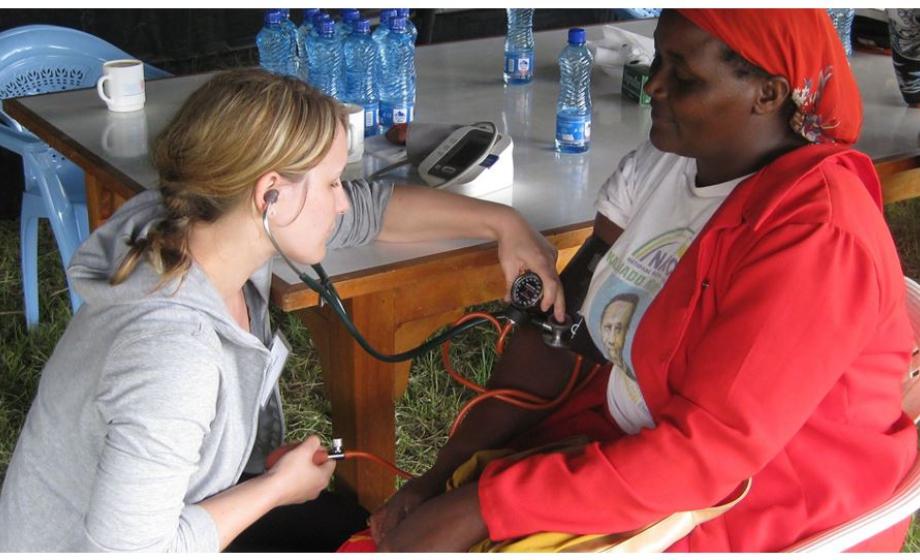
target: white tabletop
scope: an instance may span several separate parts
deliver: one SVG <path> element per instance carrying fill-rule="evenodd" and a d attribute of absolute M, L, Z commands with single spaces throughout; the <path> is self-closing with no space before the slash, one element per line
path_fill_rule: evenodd
<path fill-rule="evenodd" d="M 596 192 L 623 155 L 647 137 L 650 121 L 649 109 L 621 97 L 619 83 L 596 67 L 592 76 L 593 121 L 591 150 L 585 154 L 561 155 L 554 152 L 555 112 L 559 74 L 556 60 L 565 43 L 566 29 L 536 33 L 535 80 L 527 86 L 502 85 L 503 37 L 498 37 L 420 47 L 417 51 L 417 121 L 461 124 L 484 120 L 495 122 L 501 132 L 510 133 L 514 143 L 515 184 L 496 198 L 512 205 L 536 228 L 545 232 L 566 230 L 592 221 Z M 122 139 L 145 133 L 148 139 L 156 136 L 189 93 L 208 78 L 207 74 L 148 82 L 146 109 L 134 114 L 120 115 L 109 113 L 92 89 L 24 98 L 21 103 L 144 188 L 156 187 L 156 175 L 140 145 L 135 154 L 105 150 L 103 136 L 120 130 Z M 889 56 L 856 52 L 851 61 L 858 78 L 864 102 L 864 127 L 858 147 L 876 160 L 920 150 L 920 110 L 910 109 L 902 102 Z M 323 264 L 332 277 L 429 256 L 482 242 L 473 240 L 447 242 L 402 244 L 376 243 L 363 247 L 330 252 Z M 654 20 L 626 22 L 622 26 L 650 37 L 654 27 Z M 285 266 L 275 266 L 276 274 L 291 285 L 299 281 Z M 589 41 L 602 38 L 602 26 L 588 27 Z M 367 157 L 364 169 L 376 169 L 382 163 Z"/>

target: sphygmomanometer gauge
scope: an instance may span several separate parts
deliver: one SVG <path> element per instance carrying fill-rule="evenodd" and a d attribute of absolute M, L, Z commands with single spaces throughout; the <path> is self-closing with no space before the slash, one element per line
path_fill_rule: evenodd
<path fill-rule="evenodd" d="M 539 276 L 534 272 L 528 271 L 516 278 L 511 287 L 511 300 L 512 304 L 521 309 L 529 309 L 538 305 L 542 299 L 543 291 L 543 283 Z"/>

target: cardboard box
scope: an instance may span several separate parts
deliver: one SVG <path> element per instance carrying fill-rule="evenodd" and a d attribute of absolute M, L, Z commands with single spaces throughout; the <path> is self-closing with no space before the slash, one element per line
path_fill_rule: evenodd
<path fill-rule="evenodd" d="M 621 92 L 624 97 L 638 102 L 640 106 L 648 106 L 650 103 L 650 96 L 644 92 L 644 87 L 649 78 L 650 68 L 648 65 L 627 65 L 624 67 Z"/>

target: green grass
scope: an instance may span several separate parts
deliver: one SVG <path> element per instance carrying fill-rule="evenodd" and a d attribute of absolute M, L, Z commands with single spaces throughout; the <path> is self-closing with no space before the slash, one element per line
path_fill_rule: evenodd
<path fill-rule="evenodd" d="M 432 352 L 418 359 L 413 363 L 406 392 L 396 404 L 397 437 L 396 441 L 397 465 L 404 470 L 414 473 L 424 472 L 433 464 L 437 451 L 446 442 L 449 429 L 463 405 L 475 395 L 452 380 L 442 366 L 440 352 Z M 451 358 L 453 366 L 460 374 L 477 383 L 484 384 L 496 358 L 494 347 L 497 335 L 490 327 L 478 327 L 460 336 L 451 347 Z M 478 309 L 497 311 L 497 305 L 478 307 Z"/>
<path fill-rule="evenodd" d="M 920 197 L 885 206 L 885 216 L 897 245 L 898 251 L 905 275 L 920 282 Z"/>
<path fill-rule="evenodd" d="M 4 341 L 0 347 L 0 479 L 4 475 L 20 429 L 36 390 L 41 369 L 53 350 L 70 317 L 69 300 L 59 256 L 49 231 L 43 229 L 39 244 L 41 324 L 29 334 L 25 328 L 20 277 L 19 244 L 19 221 L 0 220 L 0 340 Z"/>
<path fill-rule="evenodd" d="M 42 224 L 39 251 L 41 325 L 29 333 L 24 325 L 19 267 L 19 221 L 0 220 L 0 341 L 0 453 L 0 481 L 3 476 L 22 424 L 36 390 L 40 371 L 70 319 L 69 301 L 60 260 L 50 231 Z M 420 473 L 432 465 L 437 449 L 447 440 L 447 432 L 460 407 L 471 397 L 471 393 L 450 380 L 441 365 L 439 353 L 434 353 L 413 362 L 407 392 L 397 403 L 397 465 L 410 472 Z M 311 433 L 319 433 L 327 442 L 332 436 L 330 405 L 324 394 L 320 367 L 308 332 L 293 315 L 272 310 L 272 322 L 284 331 L 293 348 L 281 381 L 289 440 L 301 439 Z M 920 277 L 920 198 L 887 207 L 886 215 L 896 240 L 906 274 L 914 278 Z M 494 351 L 495 334 L 487 329 L 478 329 L 464 335 L 452 348 L 453 363 L 461 372 L 479 383 L 484 382 L 496 358 Z M 905 552 L 920 552 L 920 523 L 914 522 L 904 548 Z M 495 309 L 499 304 L 493 303 L 483 307 Z"/>

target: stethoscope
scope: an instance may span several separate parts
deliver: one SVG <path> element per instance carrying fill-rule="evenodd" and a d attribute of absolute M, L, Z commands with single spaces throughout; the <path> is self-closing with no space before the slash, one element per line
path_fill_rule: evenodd
<path fill-rule="evenodd" d="M 577 355 L 569 380 L 559 395 L 551 399 L 508 388 L 490 390 L 462 377 L 449 365 L 449 349 L 445 343 L 456 336 L 478 325 L 490 323 L 500 331 L 496 352 L 502 353 L 507 334 L 518 324 L 528 321 L 543 328 L 544 341 L 550 346 L 567 348 L 563 334 L 569 331 L 570 324 L 557 324 L 551 321 L 542 321 L 533 311 L 542 298 L 543 284 L 539 276 L 529 271 L 519 275 L 512 285 L 510 306 L 502 313 L 494 315 L 474 312 L 462 318 L 445 332 L 408 351 L 392 355 L 379 352 L 367 342 L 352 322 L 332 282 L 320 264 L 311 265 L 317 276 L 315 280 L 302 271 L 287 257 L 272 234 L 268 220 L 270 207 L 278 201 L 278 190 L 268 189 L 264 196 L 265 206 L 262 217 L 263 228 L 275 249 L 290 269 L 311 289 L 333 310 L 351 335 L 365 351 L 378 360 L 391 363 L 410 360 L 443 344 L 442 359 L 446 372 L 461 384 L 479 394 L 463 407 L 451 427 L 449 434 L 453 434 L 472 407 L 489 398 L 494 398 L 530 410 L 546 410 L 555 408 L 572 394 L 579 391 L 588 384 L 601 367 L 596 364 L 580 383 L 576 384 L 582 364 L 582 357 Z M 327 461 L 354 458 L 370 459 L 391 469 L 404 479 L 413 477 L 383 458 L 364 451 L 345 451 L 340 438 L 334 438 L 331 451 L 319 450 L 313 459 L 317 465 Z M 267 469 L 296 444 L 290 444 L 274 450 L 266 460 Z M 507 321 L 503 327 L 499 324 L 501 320 Z"/>
<path fill-rule="evenodd" d="M 262 216 L 263 228 L 275 249 L 290 269 L 299 277 L 302 282 L 319 295 L 321 303 L 325 302 L 338 316 L 342 323 L 351 335 L 368 354 L 381 361 L 391 363 L 406 361 L 426 353 L 475 326 L 489 322 L 489 319 L 481 317 L 472 317 L 457 324 L 434 338 L 410 350 L 396 354 L 384 354 L 372 347 L 361 334 L 350 318 L 332 282 L 320 264 L 312 264 L 311 267 L 317 275 L 317 280 L 311 277 L 300 269 L 288 258 L 275 239 L 271 231 L 268 220 L 270 207 L 277 202 L 279 195 L 278 190 L 268 189 L 263 198 L 265 205 Z M 536 303 L 542 295 L 542 283 L 535 273 L 527 273 L 540 282 L 540 293 L 528 298 L 532 305 Z M 514 320 L 506 314 L 498 314 L 496 318 Z M 531 296 L 529 289 L 526 295 Z"/>

